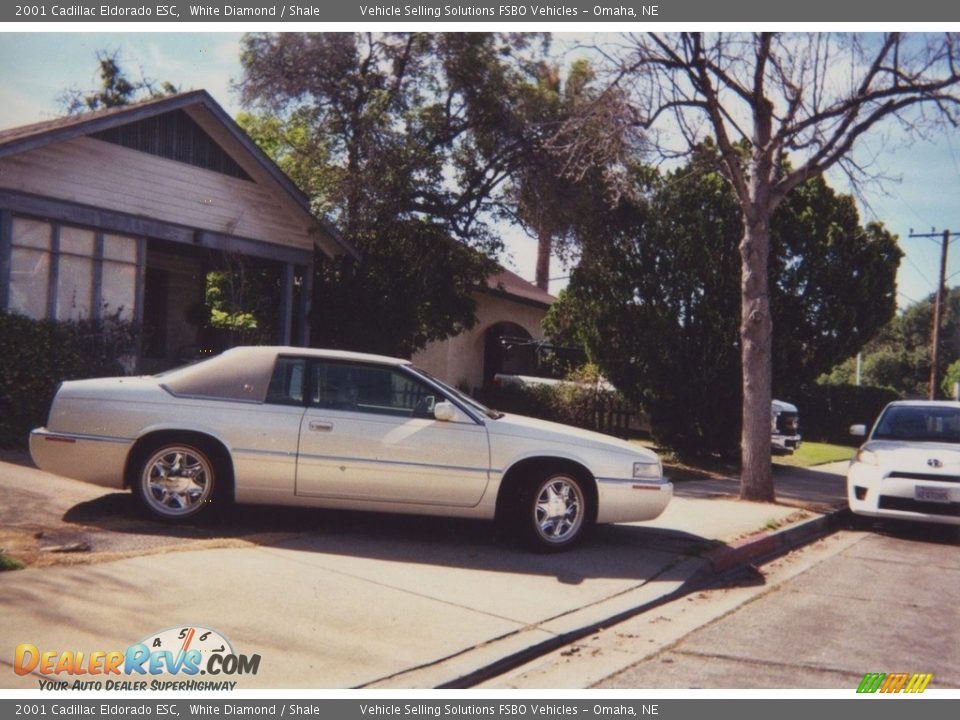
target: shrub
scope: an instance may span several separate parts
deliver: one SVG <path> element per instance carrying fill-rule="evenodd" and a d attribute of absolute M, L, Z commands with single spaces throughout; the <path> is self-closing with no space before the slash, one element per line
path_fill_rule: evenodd
<path fill-rule="evenodd" d="M 539 384 L 533 383 L 487 388 L 481 394 L 481 401 L 500 411 L 524 415 L 624 437 L 640 432 L 640 417 L 620 393 L 605 386 L 593 368 L 588 366 L 569 375 L 566 382 L 558 384 Z"/>
<path fill-rule="evenodd" d="M 0 313 L 0 447 L 25 447 L 30 429 L 44 424 L 50 403 L 60 382 L 75 378 L 120 375 L 133 368 L 124 362 L 134 352 L 136 335 L 134 325 L 114 316 L 95 321 L 61 322 L 49 320 L 35 320 L 16 314 Z"/>
<path fill-rule="evenodd" d="M 805 440 L 815 440 L 852 445 L 859 444 L 859 440 L 849 435 L 849 427 L 853 424 L 866 424 L 869 428 L 887 403 L 899 399 L 899 394 L 890 388 L 874 387 L 863 387 L 846 384 L 809 385 L 794 402 L 798 407 L 801 425 L 801 433 Z"/>

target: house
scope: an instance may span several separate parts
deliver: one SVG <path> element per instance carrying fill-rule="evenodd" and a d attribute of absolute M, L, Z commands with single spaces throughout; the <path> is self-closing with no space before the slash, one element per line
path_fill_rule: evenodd
<path fill-rule="evenodd" d="M 555 300 L 553 296 L 508 270 L 504 269 L 488 279 L 487 286 L 474 292 L 477 322 L 473 328 L 453 337 L 432 343 L 412 357 L 414 364 L 448 382 L 468 391 L 489 386 L 496 373 L 521 374 L 533 374 L 536 368 L 536 345 L 544 339 L 542 323 L 548 309 Z"/>
<path fill-rule="evenodd" d="M 199 344 L 207 273 L 240 262 L 251 262 L 275 279 L 276 343 L 309 345 L 309 315 L 315 252 L 328 257 L 355 252 L 330 225 L 313 215 L 307 199 L 210 96 L 201 90 L 0 131 L 0 310 L 41 318 L 72 320 L 115 316 L 136 322 L 142 331 L 137 350 L 138 369 L 150 371 L 175 364 Z"/>

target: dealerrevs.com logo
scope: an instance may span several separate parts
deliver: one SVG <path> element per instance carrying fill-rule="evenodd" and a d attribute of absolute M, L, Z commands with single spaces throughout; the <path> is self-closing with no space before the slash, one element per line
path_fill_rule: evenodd
<path fill-rule="evenodd" d="M 261 658 L 259 654 L 238 654 L 225 636 L 215 630 L 200 626 L 168 628 L 152 634 L 122 650 L 84 652 L 72 650 L 42 649 L 31 643 L 17 644 L 14 655 L 14 671 L 19 675 L 36 674 L 41 690 L 234 690 L 238 682 L 231 677 L 257 674 Z"/>

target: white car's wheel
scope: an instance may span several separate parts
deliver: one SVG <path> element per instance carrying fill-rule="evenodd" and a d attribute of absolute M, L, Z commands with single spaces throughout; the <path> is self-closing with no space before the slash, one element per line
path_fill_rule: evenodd
<path fill-rule="evenodd" d="M 140 466 L 135 488 L 137 495 L 148 511 L 166 520 L 180 520 L 195 517 L 207 507 L 213 499 L 216 480 L 216 469 L 208 454 L 199 448 L 185 443 L 167 443 L 146 453 Z"/>
<path fill-rule="evenodd" d="M 580 480 L 570 473 L 553 471 L 548 473 L 537 483 L 531 486 L 534 490 L 525 496 L 521 528 L 536 549 L 549 552 L 570 548 L 580 540 L 587 524 L 588 510 L 586 497 Z"/>

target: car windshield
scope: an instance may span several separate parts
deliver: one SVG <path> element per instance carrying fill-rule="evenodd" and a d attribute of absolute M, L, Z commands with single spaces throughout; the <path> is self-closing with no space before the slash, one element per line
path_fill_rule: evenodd
<path fill-rule="evenodd" d="M 433 383 L 440 386 L 447 393 L 474 410 L 482 414 L 489 419 L 498 419 L 503 417 L 503 413 L 496 411 L 485 406 L 470 396 L 442 381 L 425 371 L 418 368 L 409 367 L 411 370 L 428 379 Z"/>
<path fill-rule="evenodd" d="M 960 442 L 960 407 L 929 406 L 896 406 L 888 408 L 879 421 L 873 435 L 873 439 L 882 440 L 904 440 L 924 442 L 933 442 L 956 443 Z"/>

